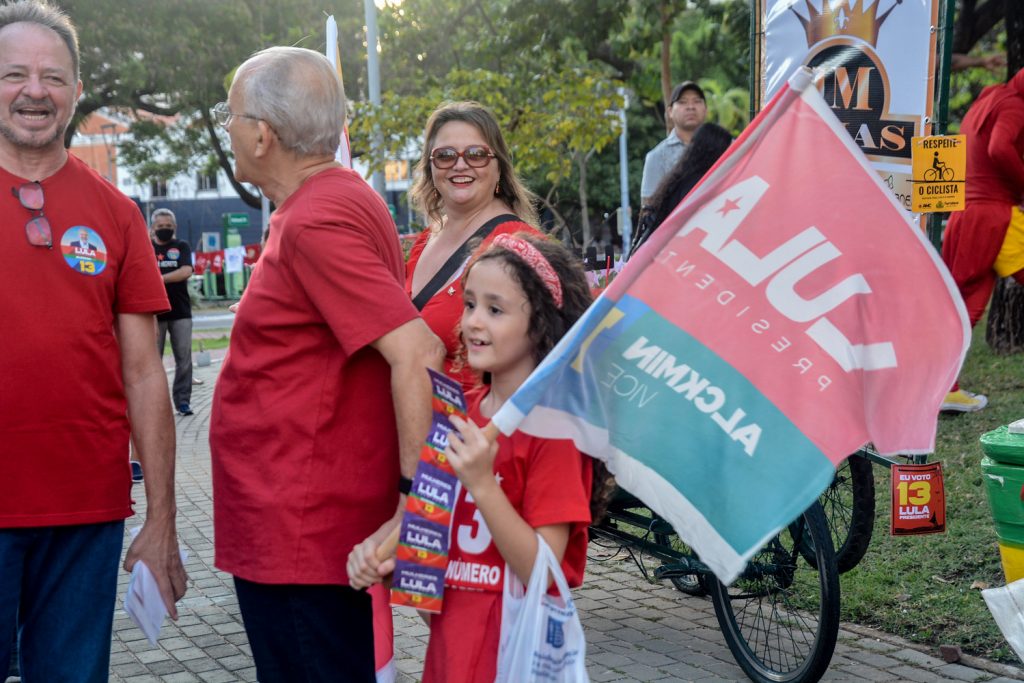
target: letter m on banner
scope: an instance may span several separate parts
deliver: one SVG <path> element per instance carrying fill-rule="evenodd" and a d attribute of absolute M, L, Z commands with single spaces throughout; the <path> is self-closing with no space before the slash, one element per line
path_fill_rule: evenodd
<path fill-rule="evenodd" d="M 881 453 L 924 453 L 933 451 L 938 408 L 958 372 L 969 345 L 969 328 L 958 292 L 933 248 L 909 221 L 825 103 L 805 68 L 794 76 L 552 352 L 494 417 L 494 424 L 506 434 L 518 429 L 538 436 L 573 439 L 582 451 L 606 461 L 619 483 L 664 517 L 725 583 L 732 582 L 758 548 L 815 501 L 834 476 L 835 465 L 870 440 Z"/>

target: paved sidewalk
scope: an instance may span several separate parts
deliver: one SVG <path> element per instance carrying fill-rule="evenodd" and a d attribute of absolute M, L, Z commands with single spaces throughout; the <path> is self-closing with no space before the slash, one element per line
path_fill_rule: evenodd
<path fill-rule="evenodd" d="M 168 622 L 157 645 L 151 646 L 118 605 L 114 626 L 110 680 L 123 683 L 256 681 L 255 671 L 229 576 L 213 568 L 213 534 L 208 432 L 210 402 L 220 362 L 195 370 L 204 383 L 193 388 L 193 417 L 177 417 L 179 534 L 190 555 L 187 566 L 190 577 L 189 592 L 179 606 L 179 622 Z M 588 640 L 588 666 L 593 682 L 747 681 L 734 661 L 720 633 L 710 600 L 688 597 L 662 584 L 647 584 L 631 561 L 594 545 L 584 586 L 576 594 Z M 902 640 L 845 623 L 826 681 L 997 681 L 1024 680 L 1024 670 L 973 658 L 952 665 Z M 427 627 L 410 611 L 396 611 L 396 664 L 401 682 L 418 681 L 427 639 Z M 134 488 L 140 512 L 146 508 L 141 485 Z M 128 575 L 123 575 L 118 595 L 124 595 Z M 136 526 L 139 520 L 131 518 L 127 526 Z"/>

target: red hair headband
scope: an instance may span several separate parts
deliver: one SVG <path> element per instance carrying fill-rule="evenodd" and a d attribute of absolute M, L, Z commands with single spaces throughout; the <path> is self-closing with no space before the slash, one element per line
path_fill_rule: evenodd
<path fill-rule="evenodd" d="M 535 246 L 526 240 L 507 234 L 503 234 L 494 238 L 492 243 L 514 253 L 522 259 L 539 277 L 552 296 L 558 308 L 562 307 L 563 300 L 561 283 L 551 264 Z"/>

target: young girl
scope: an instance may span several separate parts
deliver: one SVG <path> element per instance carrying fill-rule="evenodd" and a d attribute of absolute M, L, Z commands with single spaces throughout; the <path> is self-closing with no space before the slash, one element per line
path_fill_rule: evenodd
<path fill-rule="evenodd" d="M 471 263 L 463 277 L 464 308 L 461 320 L 461 336 L 466 362 L 483 376 L 484 385 L 467 396 L 470 421 L 451 418 L 457 432 L 450 433 L 447 453 L 462 485 L 453 520 L 443 611 L 430 619 L 431 634 L 425 662 L 424 683 L 492 683 L 496 676 L 505 565 L 527 584 L 537 552 L 538 532 L 558 557 L 570 587 L 582 584 L 592 497 L 605 499 L 609 478 L 603 465 L 580 453 L 570 441 L 541 439 L 518 432 L 489 444 L 478 425 L 485 425 L 587 307 L 592 299 L 581 265 L 563 246 L 540 237 L 522 234 L 497 236 Z"/>

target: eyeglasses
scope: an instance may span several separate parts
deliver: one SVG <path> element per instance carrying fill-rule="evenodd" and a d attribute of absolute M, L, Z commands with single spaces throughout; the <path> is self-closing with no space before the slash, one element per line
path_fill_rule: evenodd
<path fill-rule="evenodd" d="M 470 167 L 479 168 L 487 166 L 492 158 L 497 157 L 488 147 L 480 145 L 473 145 L 460 152 L 451 147 L 443 147 L 435 149 L 429 157 L 435 168 L 442 170 L 452 168 L 461 156 Z"/>
<path fill-rule="evenodd" d="M 26 238 L 31 245 L 52 248 L 52 230 L 49 222 L 43 213 L 43 208 L 45 200 L 42 185 L 38 182 L 29 182 L 11 190 L 12 194 L 17 197 L 22 206 L 30 211 L 37 212 L 25 225 Z"/>
<path fill-rule="evenodd" d="M 210 112 L 216 123 L 226 129 L 233 117 L 242 117 L 257 120 L 263 120 L 259 117 L 240 113 L 232 113 L 227 102 L 220 102 L 211 108 Z"/>

